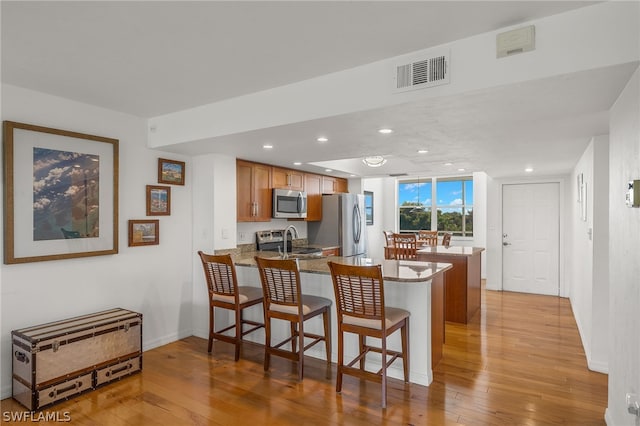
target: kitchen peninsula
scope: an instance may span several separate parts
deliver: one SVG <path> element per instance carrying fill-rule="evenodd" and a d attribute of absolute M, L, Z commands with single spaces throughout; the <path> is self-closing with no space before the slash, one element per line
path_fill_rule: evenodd
<path fill-rule="evenodd" d="M 481 254 L 484 248 L 455 246 L 428 246 L 417 250 L 417 257 L 418 261 L 435 262 L 445 262 L 454 265 L 446 276 L 445 309 L 446 321 L 461 323 L 467 324 L 480 309 L 481 303 Z"/>
<path fill-rule="evenodd" d="M 384 278 L 385 302 L 388 306 L 398 307 L 410 311 L 410 382 L 427 386 L 433 381 L 432 367 L 441 359 L 444 340 L 444 272 L 451 268 L 451 264 L 414 261 L 378 260 L 360 257 L 331 257 L 298 258 L 303 293 L 329 298 L 332 302 L 332 337 L 333 347 L 337 349 L 337 325 L 334 290 L 327 262 L 331 261 L 353 265 L 370 265 L 381 264 Z M 249 252 L 237 256 L 234 260 L 237 268 L 238 280 L 241 285 L 260 286 L 259 274 L 255 263 L 254 256 L 274 257 L 278 254 L 266 252 Z M 354 357 L 357 352 L 357 336 L 348 334 L 345 337 L 345 357 Z M 275 340 L 288 334 L 288 325 L 276 323 L 272 331 Z M 305 323 L 305 328 L 312 333 L 322 333 L 322 321 L 311 320 Z M 388 376 L 403 379 L 402 363 L 395 363 L 388 371 Z M 323 347 L 315 347 L 304 353 L 310 356 L 325 359 L 326 355 Z M 259 307 L 246 310 L 245 317 L 255 320 L 259 319 L 262 312 Z M 262 344 L 264 340 L 264 333 L 260 331 L 247 336 L 251 341 Z M 379 369 L 381 359 L 377 358 L 367 358 L 367 369 Z M 394 349 L 400 349 L 400 336 L 392 335 L 389 346 Z M 337 351 L 330 355 L 333 362 L 337 361 Z"/>

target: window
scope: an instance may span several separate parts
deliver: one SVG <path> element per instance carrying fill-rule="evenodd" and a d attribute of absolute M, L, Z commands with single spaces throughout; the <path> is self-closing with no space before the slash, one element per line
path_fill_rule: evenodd
<path fill-rule="evenodd" d="M 454 236 L 473 237 L 473 181 L 471 177 L 461 178 L 433 179 L 399 181 L 398 186 L 399 225 L 400 232 L 410 232 L 422 229 L 430 229 L 445 232 L 451 232 Z M 432 217 L 432 211 L 436 211 L 436 216 Z M 435 184 L 435 191 L 432 193 Z"/>
<path fill-rule="evenodd" d="M 436 184 L 437 204 L 436 202 L 437 216 L 437 230 L 449 232 L 457 236 L 473 236 L 473 184 L 472 180 L 468 178 L 464 179 L 456 178 L 455 180 L 451 179 L 439 179 Z"/>
<path fill-rule="evenodd" d="M 430 179 L 420 181 L 416 180 L 399 182 L 398 195 L 400 232 L 405 232 L 416 231 L 422 229 L 431 229 L 432 184 Z"/>

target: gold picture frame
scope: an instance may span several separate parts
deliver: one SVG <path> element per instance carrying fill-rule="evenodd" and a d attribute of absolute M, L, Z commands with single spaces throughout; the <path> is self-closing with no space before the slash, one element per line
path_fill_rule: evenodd
<path fill-rule="evenodd" d="M 114 254 L 118 253 L 118 140 L 110 138 L 11 121 L 3 121 L 4 184 L 4 264 L 13 264 Z"/>
<path fill-rule="evenodd" d="M 152 216 L 171 215 L 171 187 L 166 186 L 146 185 L 146 216 Z"/>
<path fill-rule="evenodd" d="M 158 160 L 158 183 L 176 185 L 185 185 L 185 162 L 160 158 Z"/>
<path fill-rule="evenodd" d="M 129 247 L 138 246 L 159 245 L 159 219 L 153 220 L 129 220 L 128 227 L 128 243 Z"/>

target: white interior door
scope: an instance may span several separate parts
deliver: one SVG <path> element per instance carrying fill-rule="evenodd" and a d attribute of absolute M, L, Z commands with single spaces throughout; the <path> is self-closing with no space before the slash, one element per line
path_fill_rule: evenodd
<path fill-rule="evenodd" d="M 551 295 L 559 295 L 559 183 L 540 183 L 538 184 L 516 184 L 503 186 L 503 290 Z"/>

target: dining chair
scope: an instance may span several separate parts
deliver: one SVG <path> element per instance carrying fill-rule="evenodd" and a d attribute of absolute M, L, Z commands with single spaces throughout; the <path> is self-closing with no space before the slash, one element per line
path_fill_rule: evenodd
<path fill-rule="evenodd" d="M 418 235 L 418 239 L 420 244 L 434 246 L 438 245 L 437 244 L 438 231 L 423 230 L 419 230 Z"/>
<path fill-rule="evenodd" d="M 398 260 L 417 260 L 417 248 L 418 242 L 416 234 L 405 234 L 393 233 L 394 249 L 394 258 Z"/>
<path fill-rule="evenodd" d="M 395 259 L 395 255 L 393 237 L 393 231 L 383 231 L 385 238 L 385 244 L 384 253 L 385 259 Z"/>
<path fill-rule="evenodd" d="M 303 359 L 304 351 L 324 340 L 326 353 L 327 365 L 331 365 L 331 336 L 330 313 L 331 299 L 301 293 L 299 266 L 297 259 L 271 259 L 256 257 L 255 259 L 259 270 L 264 296 L 265 328 L 266 335 L 265 346 L 264 371 L 268 371 L 270 366 L 270 356 L 275 355 L 298 362 L 298 382 L 303 379 Z M 290 322 L 291 336 L 274 345 L 271 344 L 272 331 L 271 324 L 272 319 L 278 319 Z M 304 331 L 304 321 L 323 314 L 324 335 L 313 334 Z M 281 348 L 289 342 L 291 350 Z M 313 340 L 305 345 L 305 338 Z"/>
<path fill-rule="evenodd" d="M 243 286 L 238 286 L 236 271 L 230 255 L 213 255 L 198 251 L 203 267 L 208 288 L 209 306 L 209 329 L 208 352 L 211 353 L 214 339 L 224 341 L 235 345 L 235 361 L 239 360 L 243 336 L 264 327 L 264 323 L 243 319 L 243 309 L 263 303 L 263 295 L 261 287 Z M 235 323 L 224 328 L 216 331 L 214 322 L 215 321 L 214 308 L 220 308 L 234 311 Z M 223 334 L 233 329 L 236 331 L 233 335 Z M 248 329 L 244 331 L 244 325 L 250 325 Z"/>
<path fill-rule="evenodd" d="M 447 232 L 443 234 L 442 245 L 446 247 L 449 247 L 451 243 L 451 240 L 452 234 Z"/>
<path fill-rule="evenodd" d="M 336 392 L 341 392 L 344 374 L 381 383 L 381 406 L 386 409 L 387 395 L 387 370 L 398 358 L 402 359 L 405 382 L 409 382 L 409 311 L 398 308 L 385 306 L 384 289 L 381 265 L 365 266 L 356 266 L 330 262 L 328 263 L 333 281 L 337 311 L 338 333 L 338 356 Z M 344 359 L 344 333 L 357 334 L 359 339 L 359 354 L 346 365 Z M 366 356 L 372 352 L 381 353 L 381 370 L 374 372 L 365 369 Z M 398 329 L 401 333 L 401 351 L 389 350 L 387 338 Z M 367 344 L 367 337 L 379 339 L 380 347 Z M 359 362 L 359 367 L 353 366 Z"/>

